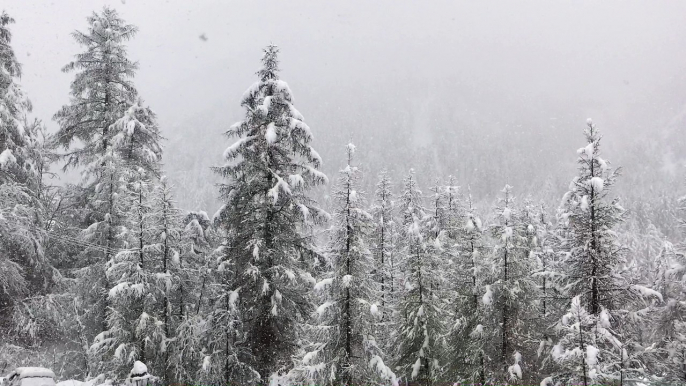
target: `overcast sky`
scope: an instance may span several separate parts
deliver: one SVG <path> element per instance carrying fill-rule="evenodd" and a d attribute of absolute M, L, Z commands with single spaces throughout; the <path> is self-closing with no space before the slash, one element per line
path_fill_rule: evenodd
<path fill-rule="evenodd" d="M 683 84 L 686 70 L 686 1 L 677 1 L 301 1 L 126 0 L 122 1 L 70 0 L 8 0 L 2 5 L 15 19 L 13 45 L 25 69 L 22 83 L 35 104 L 37 113 L 47 118 L 68 100 L 68 86 L 73 76 L 59 71 L 80 50 L 69 34 L 75 29 L 86 29 L 86 15 L 105 4 L 115 7 L 125 19 L 141 28 L 137 37 L 129 43 L 131 57 L 141 63 L 135 84 L 166 124 L 203 110 L 203 106 L 223 101 L 235 104 L 245 88 L 253 81 L 261 47 L 272 41 L 282 48 L 283 77 L 294 86 L 294 92 L 323 82 L 334 88 L 341 83 L 372 82 L 378 78 L 400 83 L 409 78 L 452 78 L 477 79 L 489 87 L 497 84 L 501 92 L 533 98 L 554 95 L 558 100 L 573 99 L 592 93 L 597 100 L 615 99 L 619 105 L 675 83 Z"/>
<path fill-rule="evenodd" d="M 453 1 L 357 0 L 335 1 L 296 0 L 282 1 L 138 0 L 5 0 L 2 6 L 15 18 L 13 46 L 25 69 L 21 83 L 34 104 L 36 114 L 54 128 L 51 117 L 68 99 L 69 85 L 74 75 L 59 71 L 81 50 L 69 35 L 74 29 L 85 30 L 87 15 L 107 4 L 117 9 L 125 20 L 139 27 L 139 34 L 128 44 L 130 57 L 141 64 L 135 82 L 142 97 L 156 111 L 165 136 L 182 142 L 211 136 L 210 153 L 216 155 L 208 164 L 216 163 L 225 143 L 217 136 L 240 117 L 240 97 L 255 79 L 262 48 L 271 42 L 280 46 L 282 77 L 291 85 L 297 105 L 314 131 L 316 147 L 333 140 L 337 149 L 350 138 L 368 141 L 360 148 L 390 152 L 382 135 L 364 137 L 360 133 L 392 133 L 394 129 L 381 111 L 398 108 L 408 110 L 403 117 L 414 129 L 413 142 L 430 147 L 437 138 L 435 124 L 448 131 L 476 116 L 471 126 L 497 136 L 500 130 L 519 130 L 550 145 L 546 162 L 564 153 L 565 165 L 573 165 L 574 151 L 581 143 L 580 129 L 589 115 L 602 127 L 611 149 L 635 137 L 658 130 L 683 111 L 686 104 L 686 1 Z M 440 109 L 459 112 L 458 117 L 436 122 L 435 116 Z M 365 106 L 372 110 L 364 118 L 345 120 L 358 115 Z M 213 117 L 202 124 L 189 128 L 198 117 Z M 340 155 L 323 149 L 325 162 Z M 336 108 L 335 122 L 329 112 Z M 180 150 L 171 142 L 171 151 Z"/>

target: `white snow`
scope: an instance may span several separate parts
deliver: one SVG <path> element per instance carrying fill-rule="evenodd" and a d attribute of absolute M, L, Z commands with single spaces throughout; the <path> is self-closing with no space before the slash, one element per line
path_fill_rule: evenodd
<path fill-rule="evenodd" d="M 585 211 L 587 211 L 589 207 L 588 197 L 589 196 L 585 195 L 583 197 L 582 195 L 581 201 L 580 208 Z"/>
<path fill-rule="evenodd" d="M 297 187 L 305 185 L 304 184 L 304 180 L 300 174 L 292 174 L 294 175 L 289 175 L 288 180 L 289 185 L 293 187 Z"/>
<path fill-rule="evenodd" d="M 276 142 L 277 138 L 276 125 L 272 122 L 268 124 L 267 129 L 265 134 L 265 138 L 267 142 L 267 143 L 272 144 Z"/>
<path fill-rule="evenodd" d="M 0 169 L 7 169 L 9 164 L 12 163 L 16 163 L 16 159 L 10 149 L 6 149 L 1 153 L 0 154 Z"/>
<path fill-rule="evenodd" d="M 329 301 L 326 301 L 326 302 L 317 307 L 316 312 L 320 318 L 324 313 L 333 303 Z"/>
<path fill-rule="evenodd" d="M 59 382 L 54 386 L 90 386 L 94 384 L 91 382 L 84 382 L 76 380 L 66 380 L 64 381 Z"/>
<path fill-rule="evenodd" d="M 594 143 L 592 142 L 586 146 L 578 149 L 577 153 L 582 156 L 586 156 L 588 158 L 592 158 L 594 153 Z"/>
<path fill-rule="evenodd" d="M 589 366 L 595 366 L 597 363 L 597 358 L 599 351 L 597 348 L 591 345 L 587 345 L 586 350 L 586 356 L 587 362 Z"/>
<path fill-rule="evenodd" d="M 505 227 L 504 230 L 504 232 L 502 236 L 503 241 L 506 241 L 513 236 L 513 229 L 510 227 Z"/>
<path fill-rule="evenodd" d="M 314 286 L 314 290 L 316 291 L 320 291 L 331 285 L 333 281 L 333 278 L 327 278 L 317 282 Z"/>
<path fill-rule="evenodd" d="M 421 305 L 418 310 L 417 312 L 417 316 L 420 317 L 424 315 L 424 305 Z"/>
<path fill-rule="evenodd" d="M 632 289 L 636 290 L 637 291 L 644 297 L 655 297 L 659 299 L 662 303 L 664 300 L 662 294 L 659 292 L 647 287 L 639 285 L 632 285 Z"/>
<path fill-rule="evenodd" d="M 603 159 L 599 157 L 596 158 L 603 172 L 607 171 L 609 168 L 609 166 L 607 162 Z"/>
<path fill-rule="evenodd" d="M 520 365 L 516 362 L 515 364 L 509 367 L 508 370 L 511 379 L 515 380 L 516 379 L 521 379 L 522 377 L 522 373 Z"/>
<path fill-rule="evenodd" d="M 610 316 L 609 312 L 605 309 L 603 309 L 600 314 L 599 317 L 599 323 L 601 327 L 606 328 L 611 328 Z"/>
<path fill-rule="evenodd" d="M 301 130 L 307 139 L 311 139 L 312 135 L 310 127 L 300 119 L 294 118 L 290 118 L 289 121 L 289 129 L 292 131 L 299 130 L 297 129 Z"/>
<path fill-rule="evenodd" d="M 486 291 L 482 298 L 483 304 L 487 306 L 490 306 L 492 303 L 492 298 L 493 294 L 492 293 L 491 286 L 489 285 L 485 285 Z"/>
<path fill-rule="evenodd" d="M 302 215 L 303 215 L 303 218 L 307 221 L 309 214 L 309 210 L 306 205 L 302 204 L 299 203 L 298 206 Z"/>
<path fill-rule="evenodd" d="M 223 159 L 228 160 L 232 159 L 237 155 L 237 151 L 247 142 L 255 138 L 253 136 L 249 136 L 240 139 L 235 142 L 231 146 L 227 147 L 223 154 Z"/>
<path fill-rule="evenodd" d="M 346 147 L 349 153 L 353 154 L 355 152 L 356 148 L 356 147 L 353 143 L 349 143 Z"/>
<path fill-rule="evenodd" d="M 540 357 L 546 345 L 546 341 L 542 340 L 539 342 L 539 346 L 537 350 L 537 357 Z"/>
<path fill-rule="evenodd" d="M 558 360 L 560 360 L 564 358 L 565 354 L 564 348 L 561 344 L 557 344 L 553 346 L 553 347 L 551 355 L 552 355 L 553 359 Z"/>
<path fill-rule="evenodd" d="M 131 371 L 130 376 L 139 376 L 147 373 L 148 371 L 147 367 L 143 362 L 139 361 L 135 361 L 133 367 Z"/>
<path fill-rule="evenodd" d="M 474 230 L 475 227 L 474 224 L 471 219 L 468 219 L 465 227 L 467 231 L 471 231 Z"/>
<path fill-rule="evenodd" d="M 414 363 L 412 367 L 412 371 L 411 378 L 416 378 L 418 375 L 421 368 L 421 358 L 418 358 L 416 362 Z"/>
<path fill-rule="evenodd" d="M 398 381 L 396 376 L 388 366 L 386 366 L 381 357 L 375 354 L 370 360 L 369 365 L 372 368 L 376 367 L 377 371 L 382 378 L 386 379 L 391 381 L 391 386 L 398 386 Z"/>
<path fill-rule="evenodd" d="M 502 215 L 505 220 L 508 221 L 511 219 L 511 209 L 509 208 L 504 208 L 502 212 Z"/>
<path fill-rule="evenodd" d="M 590 184 L 596 193 L 601 193 L 604 187 L 604 181 L 602 178 L 598 177 L 594 177 L 590 179 Z"/>
<path fill-rule="evenodd" d="M 302 363 L 304 364 L 308 364 L 312 361 L 311 360 L 315 358 L 318 353 L 318 351 L 312 351 L 305 354 L 302 359 Z"/>
<path fill-rule="evenodd" d="M 482 337 L 484 332 L 484 328 L 483 325 L 479 324 L 478 324 L 470 334 L 470 336 L 474 338 L 478 337 Z"/>
<path fill-rule="evenodd" d="M 229 304 L 232 309 L 236 309 L 236 303 L 239 297 L 239 292 L 240 288 L 238 288 L 230 292 L 229 297 Z"/>
<path fill-rule="evenodd" d="M 309 147 L 310 153 L 311 158 L 316 162 L 320 164 L 322 164 L 322 159 L 318 152 L 314 149 L 311 147 Z"/>
<path fill-rule="evenodd" d="M 41 378 L 50 378 L 54 379 L 55 375 L 53 371 L 49 369 L 45 368 L 37 367 L 17 367 L 13 373 L 18 374 L 18 378 L 20 379 L 32 377 Z"/>
<path fill-rule="evenodd" d="M 126 282 L 122 282 L 120 283 L 119 283 L 109 290 L 109 294 L 108 292 L 110 298 L 115 298 L 122 294 L 124 292 L 132 288 L 133 287 L 130 283 Z"/>
<path fill-rule="evenodd" d="M 373 303 L 370 307 L 370 313 L 375 316 L 378 316 L 379 314 L 379 312 L 378 307 L 376 303 Z"/>
<path fill-rule="evenodd" d="M 353 280 L 353 276 L 351 275 L 344 275 L 342 278 L 342 284 L 344 288 L 349 288 Z"/>
<path fill-rule="evenodd" d="M 569 325 L 569 321 L 571 317 L 571 315 L 569 314 L 564 314 L 562 318 L 562 325 L 566 326 Z"/>

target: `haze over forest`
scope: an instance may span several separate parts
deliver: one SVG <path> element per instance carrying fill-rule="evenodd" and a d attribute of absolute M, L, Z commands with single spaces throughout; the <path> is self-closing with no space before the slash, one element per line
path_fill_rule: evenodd
<path fill-rule="evenodd" d="M 370 180 L 384 167 L 397 179 L 414 166 L 424 186 L 439 176 L 453 175 L 490 203 L 505 182 L 517 187 L 519 194 L 540 193 L 539 187 L 550 182 L 555 200 L 563 192 L 575 166 L 570 162 L 588 116 L 604 129 L 606 152 L 628 175 L 619 184 L 637 179 L 671 195 L 675 182 L 683 180 L 686 91 L 686 42 L 685 3 L 677 1 L 653 2 L 545 2 L 535 1 L 433 2 L 359 1 L 324 3 L 297 0 L 288 2 L 144 1 L 102 1 L 115 7 L 126 20 L 141 28 L 137 38 L 127 43 L 131 59 L 140 63 L 135 82 L 146 102 L 154 109 L 167 138 L 164 162 L 183 208 L 213 211 L 218 208 L 215 189 L 194 190 L 199 181 L 216 180 L 208 168 L 219 164 L 228 141 L 221 134 L 243 115 L 239 98 L 252 81 L 261 47 L 272 42 L 281 48 L 282 76 L 292 87 L 297 104 L 315 133 L 315 145 L 324 159 L 324 170 L 330 175 L 340 168 L 342 147 L 351 139 L 359 146 L 358 158 Z M 79 49 L 69 35 L 93 8 L 92 1 L 27 1 L 7 3 L 6 8 L 18 22 L 14 28 L 15 49 L 25 69 L 21 83 L 35 105 L 35 114 L 54 128 L 50 118 L 68 99 L 70 75 L 59 71 Z M 622 194 L 643 194 L 643 188 Z"/>

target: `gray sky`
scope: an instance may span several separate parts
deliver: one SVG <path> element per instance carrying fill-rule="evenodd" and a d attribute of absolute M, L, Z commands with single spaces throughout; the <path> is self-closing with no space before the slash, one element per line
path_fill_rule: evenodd
<path fill-rule="evenodd" d="M 9 0 L 3 5 L 17 21 L 13 28 L 15 49 L 26 70 L 22 82 L 41 116 L 48 117 L 67 101 L 68 85 L 73 76 L 59 71 L 80 50 L 68 34 L 75 29 L 85 29 L 87 14 L 109 3 L 128 21 L 140 27 L 139 35 L 129 44 L 131 57 L 141 63 L 136 82 L 143 96 L 167 124 L 199 111 L 218 100 L 234 104 L 253 79 L 262 47 L 271 41 L 281 46 L 283 77 L 292 83 L 295 93 L 321 81 L 333 87 L 341 83 L 373 82 L 382 79 L 402 83 L 405 78 L 440 78 L 447 75 L 466 80 L 478 79 L 504 93 L 527 98 L 553 96 L 559 99 L 576 98 L 619 99 L 618 104 L 640 99 L 657 89 L 684 80 L 686 65 L 686 2 L 680 1 L 368 1 L 185 1 L 137 0 L 115 1 L 74 0 Z M 198 39 L 203 32 L 209 40 Z"/>
<path fill-rule="evenodd" d="M 627 138 L 661 128 L 684 109 L 686 96 L 686 1 L 368 1 L 358 0 L 336 1 L 293 0 L 285 1 L 135 0 L 102 1 L 88 0 L 7 0 L 2 5 L 15 19 L 13 45 L 24 67 L 22 85 L 34 103 L 36 115 L 53 125 L 49 118 L 68 100 L 69 84 L 74 75 L 59 71 L 80 49 L 69 35 L 72 30 L 85 28 L 87 15 L 107 3 L 117 9 L 125 20 L 140 27 L 139 34 L 129 44 L 129 56 L 141 64 L 135 82 L 142 96 L 157 113 L 167 137 L 190 140 L 199 136 L 212 136 L 212 151 L 219 155 L 226 144 L 214 137 L 240 117 L 239 102 L 243 91 L 254 81 L 262 47 L 271 42 L 281 46 L 282 76 L 295 92 L 296 104 L 313 128 L 318 144 L 334 141 L 336 150 L 350 137 L 361 138 L 360 130 L 374 131 L 388 120 L 379 118 L 373 127 L 363 127 L 369 119 L 329 122 L 324 107 L 337 109 L 337 117 L 356 117 L 366 105 L 379 112 L 402 106 L 415 143 L 429 147 L 442 131 L 464 123 L 492 135 L 525 127 L 523 134 L 544 133 L 541 140 L 563 146 L 569 137 L 576 142 L 563 149 L 573 167 L 574 150 L 583 142 L 579 132 L 589 115 L 599 122 L 612 146 L 625 143 Z M 384 150 L 384 138 L 368 136 L 370 150 Z M 207 116 L 210 127 L 189 127 L 195 118 Z M 436 121 L 437 109 L 447 110 L 452 117 Z M 324 150 L 325 164 L 333 154 Z M 550 158 L 561 149 L 550 147 Z M 390 127 L 377 132 L 391 133 Z"/>

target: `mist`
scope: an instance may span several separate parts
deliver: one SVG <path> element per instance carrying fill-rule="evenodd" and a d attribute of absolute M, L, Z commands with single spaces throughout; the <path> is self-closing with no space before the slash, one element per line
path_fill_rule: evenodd
<path fill-rule="evenodd" d="M 388 163 L 409 151 L 418 162 L 430 164 L 425 184 L 440 175 L 460 175 L 462 184 L 473 186 L 481 194 L 491 193 L 507 182 L 525 191 L 557 171 L 573 172 L 568 159 L 572 157 L 586 118 L 591 117 L 602 127 L 608 149 L 617 164 L 633 167 L 629 148 L 647 138 L 667 135 L 668 124 L 683 113 L 686 99 L 686 23 L 684 2 L 546 2 L 532 1 L 436 2 L 360 1 L 317 3 L 306 1 L 275 2 L 182 2 L 129 0 L 108 2 L 140 30 L 137 38 L 128 43 L 131 58 L 139 63 L 136 79 L 141 95 L 157 114 L 165 135 L 168 172 L 183 192 L 185 188 L 178 170 L 195 171 L 221 163 L 221 152 L 229 143 L 220 135 L 241 116 L 240 97 L 255 76 L 261 47 L 271 42 L 281 47 L 282 77 L 291 85 L 298 105 L 312 127 L 328 173 L 338 170 L 347 141 L 360 142 L 361 162 L 374 174 L 384 168 L 393 169 L 398 177 L 413 165 L 411 159 Z M 8 3 L 8 10 L 18 21 L 14 32 L 18 56 L 25 67 L 21 83 L 33 101 L 35 114 L 54 127 L 50 117 L 68 100 L 70 76 L 59 71 L 79 51 L 69 33 L 85 25 L 85 17 L 93 11 L 91 1 L 40 2 L 25 1 Z M 498 178 L 488 182 L 478 180 L 472 170 L 460 170 L 460 159 L 480 159 L 487 147 L 517 144 L 518 153 L 480 161 L 497 169 Z M 189 209 L 216 205 L 208 192 L 199 203 L 181 194 L 181 203 Z M 669 177 L 683 172 L 683 159 L 673 156 L 665 167 Z M 186 160 L 190 164 L 178 165 L 176 159 L 203 146 L 203 159 Z M 460 151 L 451 150 L 450 144 L 459 144 Z"/>

